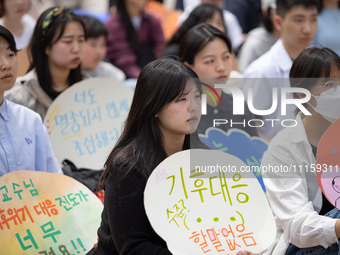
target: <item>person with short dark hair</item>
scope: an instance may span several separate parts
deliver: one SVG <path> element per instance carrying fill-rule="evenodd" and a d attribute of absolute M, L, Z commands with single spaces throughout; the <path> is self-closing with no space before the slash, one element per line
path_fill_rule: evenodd
<path fill-rule="evenodd" d="M 16 103 L 21 104 L 37 112 L 44 118 L 48 108 L 54 99 L 66 89 L 84 78 L 81 72 L 80 65 L 83 55 L 86 38 L 85 28 L 80 18 L 69 9 L 62 6 L 48 9 L 42 13 L 37 22 L 31 42 L 28 49 L 31 59 L 31 63 L 28 72 L 25 76 L 18 78 L 16 83 L 12 90 L 6 93 L 6 98 Z"/>
<path fill-rule="evenodd" d="M 108 62 L 102 61 L 105 57 L 106 53 L 106 41 L 108 33 L 106 28 L 102 22 L 97 19 L 93 17 L 85 16 L 80 16 L 85 26 L 86 31 L 87 35 L 87 40 L 85 46 L 84 52 L 84 56 L 81 63 L 81 67 L 85 74 L 89 75 L 90 77 L 94 77 L 111 78 L 120 81 L 124 81 L 126 77 L 123 71 Z"/>
<path fill-rule="evenodd" d="M 306 89 L 311 93 L 311 98 L 304 106 L 312 115 L 305 115 L 300 111 L 296 116 L 297 126 L 287 127 L 278 133 L 272 140 L 262 159 L 262 169 L 266 166 L 291 168 L 291 172 L 277 171 L 266 171 L 262 173 L 263 179 L 266 189 L 267 198 L 276 219 L 277 233 L 275 242 L 265 254 L 284 254 L 288 255 L 299 254 L 311 254 L 315 255 L 334 254 L 339 254 L 338 240 L 340 236 L 340 213 L 327 199 L 323 194 L 316 178 L 315 169 L 317 150 L 321 137 L 331 124 L 340 118 L 340 57 L 334 52 L 327 48 L 307 48 L 294 61 L 290 73 L 291 86 Z M 303 98 L 307 95 L 302 93 L 294 93 L 295 98 Z"/>
<path fill-rule="evenodd" d="M 317 20 L 319 4 L 319 0 L 276 0 L 277 13 L 273 18 L 273 24 L 280 33 L 280 39 L 264 54 L 249 65 L 243 74 L 244 80 L 242 87 L 245 93 L 247 94 L 250 87 L 253 91 L 253 105 L 255 109 L 262 110 L 270 109 L 272 105 L 272 88 L 275 87 L 279 89 L 289 86 L 289 83 L 282 80 L 282 85 L 278 78 L 289 78 L 289 72 L 294 59 L 312 42 L 317 28 Z M 284 127 L 280 123 L 285 119 L 294 119 L 294 106 L 290 104 L 287 108 L 286 115 L 281 115 L 281 100 L 278 100 L 278 106 L 274 112 L 266 116 L 266 119 L 277 120 L 273 123 L 265 120 L 263 125 L 259 127 L 259 136 L 269 141 Z M 292 93 L 287 93 L 287 98 L 293 98 Z M 277 78 L 276 82 L 266 78 Z M 264 78 L 262 79 L 249 79 L 247 78 Z"/>
<path fill-rule="evenodd" d="M 4 27 L 0 25 L 0 176 L 13 171 L 24 170 L 33 170 L 63 174 L 60 166 L 54 155 L 47 132 L 42 122 L 41 118 L 38 114 L 27 108 L 11 102 L 4 98 L 4 92 L 11 89 L 15 82 L 17 75 L 18 63 L 16 58 L 17 50 L 15 40 L 10 31 Z"/>

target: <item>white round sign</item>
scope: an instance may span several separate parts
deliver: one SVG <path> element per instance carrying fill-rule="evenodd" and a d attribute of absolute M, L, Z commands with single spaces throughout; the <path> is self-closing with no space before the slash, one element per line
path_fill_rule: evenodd
<path fill-rule="evenodd" d="M 255 253 L 259 253 L 271 245 L 275 238 L 276 232 L 275 221 L 268 203 L 260 185 L 253 173 L 247 170 L 246 166 L 241 160 L 234 156 L 221 151 L 196 149 L 179 152 L 169 157 L 159 164 L 149 177 L 144 193 L 144 202 L 146 213 L 153 228 L 167 243 L 168 249 L 174 254 L 198 255 L 207 253 L 212 254 L 235 254 L 239 251 L 248 250 Z"/>
<path fill-rule="evenodd" d="M 90 78 L 74 84 L 57 97 L 49 108 L 44 120 L 55 155 L 60 163 L 65 159 L 69 159 L 79 168 L 87 168 L 97 170 L 102 168 L 110 152 L 120 136 L 123 124 L 126 119 L 133 97 L 133 90 L 128 87 L 122 82 L 117 81 L 105 78 Z"/>

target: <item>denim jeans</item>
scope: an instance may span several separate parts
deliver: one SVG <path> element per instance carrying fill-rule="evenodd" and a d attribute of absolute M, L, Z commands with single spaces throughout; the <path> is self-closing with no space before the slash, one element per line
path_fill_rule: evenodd
<path fill-rule="evenodd" d="M 292 244 L 290 244 L 285 254 L 286 255 L 340 255 L 339 248 L 338 244 L 334 244 L 326 249 L 322 246 L 317 246 L 306 248 L 299 248 L 295 246 Z M 340 219 L 340 211 L 336 208 L 327 213 L 325 216 L 336 219 Z"/>

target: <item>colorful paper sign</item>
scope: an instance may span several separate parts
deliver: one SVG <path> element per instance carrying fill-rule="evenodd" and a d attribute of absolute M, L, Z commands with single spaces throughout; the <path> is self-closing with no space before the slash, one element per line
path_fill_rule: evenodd
<path fill-rule="evenodd" d="M 336 207 L 340 210 L 340 144 L 340 118 L 330 126 L 323 135 L 319 143 L 317 153 L 317 158 L 316 165 L 310 167 L 315 170 L 318 182 L 321 189 L 328 200 Z"/>
<path fill-rule="evenodd" d="M 260 167 L 262 159 L 264 153 L 268 148 L 268 143 L 263 139 L 256 136 L 252 137 L 247 133 L 244 130 L 231 128 L 226 132 L 218 128 L 211 127 L 206 130 L 204 135 L 202 134 L 199 135 L 202 142 L 214 150 L 219 150 L 228 153 L 237 157 L 243 161 L 251 169 L 261 185 L 261 186 L 265 193 L 265 187 L 263 181 Z"/>
<path fill-rule="evenodd" d="M 88 168 L 96 170 L 102 168 L 108 156 L 121 133 L 123 123 L 126 119 L 132 101 L 133 91 L 122 82 L 117 81 L 105 78 L 92 78 L 80 82 L 73 85 L 56 98 L 48 110 L 44 120 L 44 123 L 49 133 L 49 137 L 56 157 L 60 164 L 65 159 L 69 159 L 79 168 Z"/>
<path fill-rule="evenodd" d="M 44 172 L 23 170 L 9 173 L 0 178 L 0 246 L 2 255 L 16 255 L 21 254 L 30 255 L 45 254 L 53 255 L 70 254 L 77 255 L 85 254 L 93 248 L 93 244 L 97 242 L 97 231 L 100 225 L 103 206 L 101 202 L 86 186 L 67 176 Z"/>
<path fill-rule="evenodd" d="M 263 251 L 274 241 L 276 232 L 275 222 L 270 208 L 260 185 L 252 173 L 244 170 L 246 166 L 241 160 L 234 156 L 220 151 L 196 149 L 179 152 L 169 157 L 159 164 L 149 177 L 144 193 L 144 203 L 146 212 L 150 222 L 155 231 L 165 240 L 170 251 L 174 254 L 196 255 L 201 254 L 234 254 L 242 250 L 248 250 L 257 253 Z"/>

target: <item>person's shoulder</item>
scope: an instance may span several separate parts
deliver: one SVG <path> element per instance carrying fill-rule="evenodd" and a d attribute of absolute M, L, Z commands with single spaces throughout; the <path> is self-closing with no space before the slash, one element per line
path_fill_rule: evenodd
<path fill-rule="evenodd" d="M 245 78 L 275 78 L 275 73 L 277 68 L 276 63 L 273 62 L 275 55 L 273 54 L 273 50 L 271 47 L 271 49 L 255 60 L 247 67 L 243 74 Z"/>
<path fill-rule="evenodd" d="M 228 22 L 236 22 L 236 21 L 238 22 L 236 15 L 235 15 L 231 12 L 227 10 L 223 10 L 223 15 L 227 22 L 228 25 Z"/>
<path fill-rule="evenodd" d="M 11 101 L 18 103 L 22 101 L 27 101 L 27 99 L 31 97 L 31 92 L 30 94 L 29 89 L 27 86 L 29 82 L 33 80 L 37 82 L 37 78 L 34 71 L 30 71 L 30 72 L 24 75 L 17 78 L 15 83 L 13 87 L 9 90 L 5 92 L 5 97 Z"/>
<path fill-rule="evenodd" d="M 105 25 L 108 29 L 112 29 L 112 26 L 116 27 L 123 26 L 122 22 L 118 14 L 119 13 L 114 13 L 112 14 L 111 14 L 109 18 L 106 22 Z"/>
<path fill-rule="evenodd" d="M 32 110 L 22 105 L 7 100 L 7 105 L 9 110 L 10 108 L 10 113 L 18 119 L 19 117 L 25 123 L 29 122 L 30 123 L 34 123 L 39 122 L 37 123 L 42 123 L 42 120 L 40 115 Z"/>
<path fill-rule="evenodd" d="M 255 40 L 259 40 L 263 38 L 263 36 L 267 35 L 267 33 L 268 33 L 264 27 L 258 27 L 253 29 L 247 34 L 247 38 L 246 42 L 250 39 Z"/>
<path fill-rule="evenodd" d="M 151 14 L 144 12 L 142 14 L 142 18 L 148 23 L 152 25 L 159 25 L 160 27 L 161 23 L 160 19 Z"/>
<path fill-rule="evenodd" d="M 28 25 L 31 26 L 33 26 L 34 27 L 36 23 L 36 21 L 33 17 L 28 14 L 24 14 L 24 16 L 22 18 L 23 22 Z"/>
<path fill-rule="evenodd" d="M 33 80 L 38 81 L 37 75 L 34 69 L 32 69 L 32 70 L 25 74 L 25 75 L 17 77 L 16 82 L 14 83 L 19 84 L 23 85 L 29 81 Z"/>
<path fill-rule="evenodd" d="M 103 61 L 102 60 L 99 64 L 99 68 L 101 68 L 104 73 L 104 76 L 107 77 L 112 78 L 119 81 L 124 81 L 126 78 L 126 76 L 124 72 L 120 69 L 110 63 Z"/>
<path fill-rule="evenodd" d="M 119 163 L 115 164 L 113 168 L 111 168 L 109 174 L 108 172 L 106 178 L 107 180 L 106 185 L 108 185 L 115 189 L 118 188 L 124 188 L 125 184 L 128 184 L 133 186 L 144 185 L 145 185 L 145 179 L 142 174 L 141 170 L 139 167 L 135 166 L 131 169 L 127 171 L 130 168 L 128 163 L 117 162 Z"/>
<path fill-rule="evenodd" d="M 304 126 L 302 122 L 302 121 L 296 119 L 296 125 L 294 126 L 290 126 L 286 127 L 277 133 L 273 138 L 269 144 L 269 148 L 278 147 L 289 150 L 290 149 L 292 145 L 296 144 L 302 141 L 306 141 L 307 137 Z"/>
<path fill-rule="evenodd" d="M 249 65 L 244 72 L 243 75 L 246 78 L 264 78 L 268 72 L 268 69 L 270 69 L 273 67 L 273 63 L 271 63 L 272 56 L 273 55 L 268 52 L 265 53 L 265 54 L 255 60 L 250 64 Z"/>

